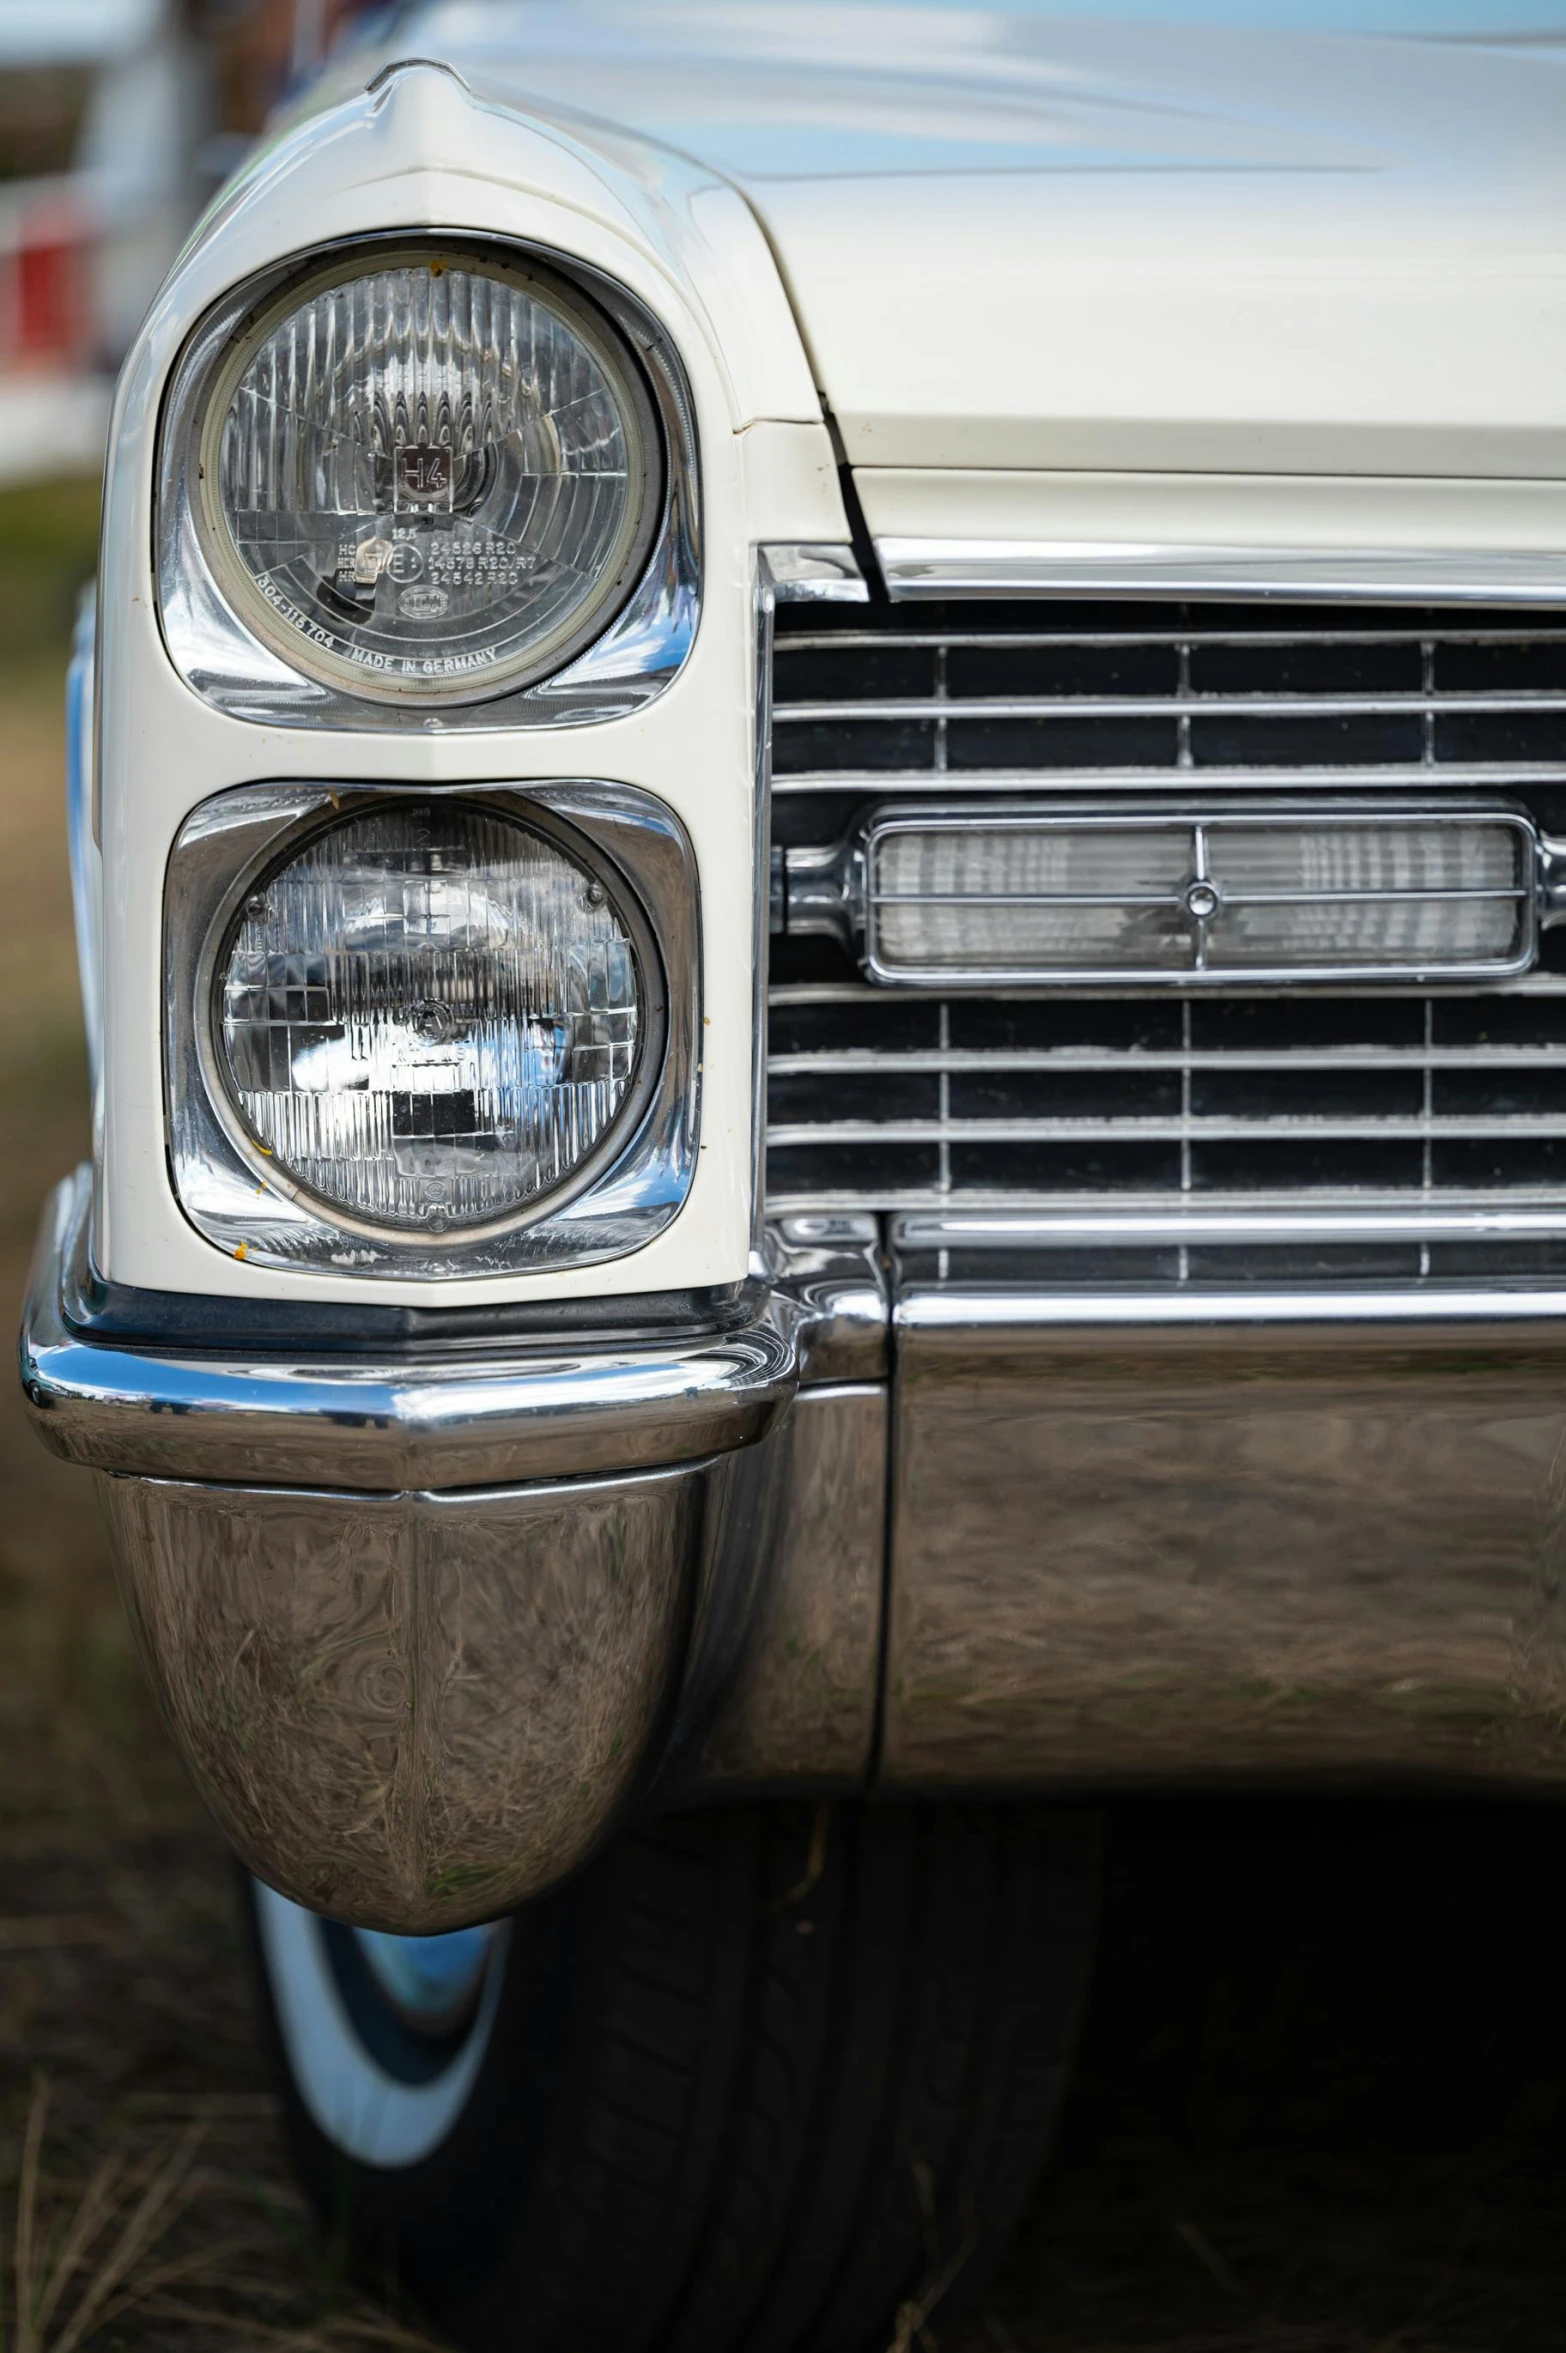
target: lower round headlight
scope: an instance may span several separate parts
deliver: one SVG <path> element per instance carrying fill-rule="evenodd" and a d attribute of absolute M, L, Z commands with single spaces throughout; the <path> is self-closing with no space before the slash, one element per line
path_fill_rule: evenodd
<path fill-rule="evenodd" d="M 424 1234 L 467 1231 L 518 1218 L 601 1163 L 628 1109 L 647 1042 L 643 963 L 651 948 L 635 915 L 574 845 L 543 824 L 470 802 L 380 806 L 317 831 L 249 887 L 216 961 L 213 1018 L 222 1082 L 249 1136 L 282 1178 L 320 1201 L 341 1225 Z"/>

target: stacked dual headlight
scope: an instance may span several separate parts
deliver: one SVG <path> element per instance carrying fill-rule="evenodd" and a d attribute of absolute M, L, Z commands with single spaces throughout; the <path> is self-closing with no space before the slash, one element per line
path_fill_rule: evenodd
<path fill-rule="evenodd" d="M 644 564 L 659 513 L 662 465 L 651 403 L 636 364 L 608 321 L 560 281 L 495 260 L 431 251 L 387 252 L 362 266 L 312 273 L 259 309 L 214 370 L 193 430 L 193 513 L 214 580 L 239 617 L 290 664 L 351 695 L 436 704 L 510 691 L 561 667 L 605 627 Z"/>
<path fill-rule="evenodd" d="M 436 709 L 512 691 L 560 668 L 606 628 L 645 568 L 662 503 L 662 457 L 653 408 L 634 355 L 589 299 L 551 274 L 493 254 L 415 247 L 373 249 L 295 278 L 255 309 L 213 362 L 186 416 L 185 493 L 213 584 L 233 614 L 278 657 L 341 695 Z M 349 1233 L 463 1238 L 503 1229 L 578 1190 L 623 1134 L 648 1054 L 657 947 L 625 878 L 581 836 L 514 801 L 391 793 L 347 818 L 308 828 L 245 881 L 210 966 L 208 1074 L 241 1138 L 269 1176 Z"/>
<path fill-rule="evenodd" d="M 249 1135 L 276 1169 L 351 1229 L 457 1236 L 507 1223 L 584 1176 L 612 1138 L 646 1047 L 642 966 L 652 952 L 635 918 L 564 838 L 472 801 L 439 801 L 374 809 L 312 834 L 248 890 L 217 959 L 212 1016 L 220 1078 Z"/>

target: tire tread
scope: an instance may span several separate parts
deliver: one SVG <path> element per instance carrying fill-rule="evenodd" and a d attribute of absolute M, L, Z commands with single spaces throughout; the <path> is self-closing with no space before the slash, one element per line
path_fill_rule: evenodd
<path fill-rule="evenodd" d="M 351 2168 L 357 2245 L 372 2262 L 390 2247 L 402 2277 L 464 2347 L 497 2353 L 883 2353 L 904 2304 L 922 2312 L 943 2280 L 942 2321 L 983 2286 L 1027 2199 L 1060 2096 L 1085 1980 L 1096 1879 L 1096 1832 L 1091 1820 L 1026 1806 L 839 1806 L 824 1819 L 806 1806 L 761 1806 L 673 1818 L 621 1840 L 573 1885 L 522 1917 L 479 2090 L 440 2151 L 402 2176 Z M 322 2208 L 341 2213 L 341 2166 L 292 2093 L 287 2104 L 302 2175 Z"/>

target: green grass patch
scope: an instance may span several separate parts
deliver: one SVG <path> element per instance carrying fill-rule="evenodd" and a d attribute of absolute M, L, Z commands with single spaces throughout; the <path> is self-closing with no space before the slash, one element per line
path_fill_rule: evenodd
<path fill-rule="evenodd" d="M 96 475 L 8 485 L 0 489 L 0 668 L 14 672 L 47 661 L 58 661 L 68 648 L 80 589 L 96 570 L 101 486 Z"/>

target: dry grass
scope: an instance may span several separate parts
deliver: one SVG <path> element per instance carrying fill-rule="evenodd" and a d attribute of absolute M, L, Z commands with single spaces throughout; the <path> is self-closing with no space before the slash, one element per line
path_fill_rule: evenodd
<path fill-rule="evenodd" d="M 1566 2334 L 1566 2062 L 1560 2047 L 1556 1909 L 1566 1850 L 1557 1814 L 1355 1807 L 1128 1810 L 1120 1820 L 1103 1962 L 1061 2154 L 968 2353 L 1556 2353 Z M 8 1376 L 0 1390 L 0 2353 L 426 2353 L 418 2327 L 353 2291 L 293 2194 L 249 2002 L 225 1853 L 178 1772 L 135 1670 L 85 1485 L 35 1446 Z M 44 1188 L 87 1149 L 61 814 L 59 689 L 72 581 L 91 566 L 94 497 L 82 487 L 0 499 L 0 867 L 7 889 L 0 964 L 0 1300 L 15 1313 Z M 899 2342 L 955 2353 L 936 2269 Z"/>
<path fill-rule="evenodd" d="M 298 2353 L 356 2353 L 356 2349 L 384 2348 L 386 2353 L 441 2353 L 428 2334 L 338 2293 L 311 2299 L 328 2307 L 313 2318 L 287 2317 L 293 2299 L 278 2293 L 279 2221 L 263 2197 L 238 2198 L 224 2169 L 204 2162 L 213 2119 L 197 2116 L 170 2132 L 121 2132 L 82 2181 L 52 2174 L 45 2163 L 50 2083 L 40 2076 L 26 2117 L 17 2185 L 9 2293 L 0 2303 L 0 2353 L 73 2353 L 105 2341 L 123 2344 L 133 2319 L 141 2342 L 292 2348 Z M 294 2228 L 286 2241 L 311 2253 L 308 2241 Z"/>

